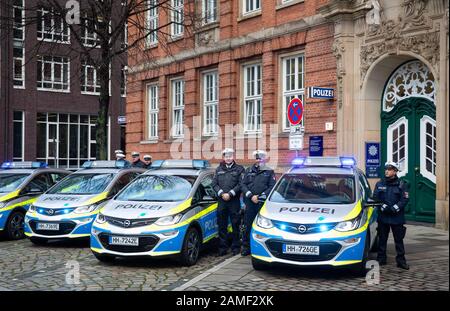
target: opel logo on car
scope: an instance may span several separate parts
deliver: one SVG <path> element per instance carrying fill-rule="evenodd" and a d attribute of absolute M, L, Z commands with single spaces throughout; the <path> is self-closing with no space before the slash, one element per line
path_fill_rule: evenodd
<path fill-rule="evenodd" d="M 301 233 L 305 233 L 307 230 L 306 226 L 305 225 L 301 225 L 298 227 L 298 231 Z"/>
<path fill-rule="evenodd" d="M 129 227 L 131 224 L 130 220 L 125 220 L 123 223 L 125 227 Z"/>
<path fill-rule="evenodd" d="M 48 215 L 53 215 L 54 214 L 54 210 L 52 209 L 50 209 L 47 211 Z"/>

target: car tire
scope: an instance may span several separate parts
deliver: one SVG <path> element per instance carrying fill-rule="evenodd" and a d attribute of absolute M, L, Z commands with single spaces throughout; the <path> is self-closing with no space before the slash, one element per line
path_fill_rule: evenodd
<path fill-rule="evenodd" d="M 268 269 L 270 267 L 266 263 L 260 260 L 256 259 L 253 256 L 252 259 L 252 265 L 254 270 L 259 271 L 263 271 Z"/>
<path fill-rule="evenodd" d="M 37 245 L 42 246 L 47 244 L 48 240 L 44 238 L 34 237 L 30 237 L 30 240 L 33 244 Z"/>
<path fill-rule="evenodd" d="M 355 265 L 352 269 L 354 274 L 359 277 L 363 277 L 366 276 L 368 270 L 366 267 L 367 262 L 369 257 L 370 243 L 370 235 L 371 234 L 367 233 L 365 241 L 365 246 L 363 252 L 363 257 L 361 262 Z"/>
<path fill-rule="evenodd" d="M 201 236 L 198 230 L 194 227 L 190 227 L 187 231 L 184 239 L 182 248 L 181 253 L 179 259 L 180 263 L 184 266 L 190 266 L 195 265 L 198 259 L 200 251 L 201 245 Z"/>
<path fill-rule="evenodd" d="M 115 260 L 115 256 L 109 255 L 100 254 L 95 252 L 93 252 L 94 255 L 100 262 L 109 263 L 113 262 Z"/>
<path fill-rule="evenodd" d="M 21 211 L 13 211 L 9 217 L 6 224 L 5 229 L 6 235 L 8 239 L 13 240 L 17 240 L 22 239 L 25 237 L 24 230 L 24 222 L 25 214 Z"/>

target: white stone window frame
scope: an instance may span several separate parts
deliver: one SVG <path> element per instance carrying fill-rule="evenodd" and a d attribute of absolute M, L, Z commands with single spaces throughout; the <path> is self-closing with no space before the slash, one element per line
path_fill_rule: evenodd
<path fill-rule="evenodd" d="M 218 0 L 202 0 L 202 21 L 203 25 L 205 25 L 219 21 L 218 20 Z"/>
<path fill-rule="evenodd" d="M 42 81 L 37 80 L 38 85 L 37 90 L 42 91 L 60 92 L 65 93 L 70 93 L 70 58 L 61 56 L 41 56 L 37 61 L 37 65 L 39 70 L 39 64 L 41 64 L 41 75 Z M 62 82 L 55 82 L 55 66 L 56 64 L 61 66 L 61 74 Z M 45 80 L 44 72 L 46 64 L 50 64 L 51 68 L 51 80 Z M 67 83 L 64 83 L 64 68 L 67 68 Z M 60 58 L 64 61 L 61 62 L 55 61 L 55 58 Z M 55 88 L 54 85 L 62 85 L 62 88 Z M 44 84 L 51 84 L 51 87 L 45 87 Z M 45 58 L 51 58 L 51 60 L 45 60 Z M 63 87 L 67 84 L 67 88 Z"/>
<path fill-rule="evenodd" d="M 434 167 L 434 171 L 436 168 L 436 121 L 429 116 L 425 115 L 420 119 L 420 172 L 424 177 L 428 179 L 434 183 L 436 183 L 436 176 L 433 172 L 429 172 L 426 167 L 426 160 L 429 159 Z M 431 147 L 434 159 L 427 158 L 426 154 L 426 150 L 428 147 L 426 140 L 428 134 L 426 131 L 426 124 L 429 123 L 433 126 L 433 133 L 432 140 L 433 146 Z"/>
<path fill-rule="evenodd" d="M 255 13 L 261 11 L 262 5 L 262 0 L 242 0 L 243 7 L 242 10 L 243 13 L 242 14 L 243 16 Z M 250 7 L 251 5 L 251 9 Z"/>
<path fill-rule="evenodd" d="M 157 83 L 152 83 L 146 85 L 147 93 L 147 138 L 150 140 L 157 140 L 159 137 L 159 129 L 158 125 L 159 115 L 159 87 Z"/>
<path fill-rule="evenodd" d="M 13 17 L 14 21 L 13 28 L 13 87 L 17 89 L 25 89 L 25 28 L 25 1 L 21 0 L 21 6 L 13 5 Z M 20 77 L 16 78 L 15 74 L 16 70 L 16 61 L 21 61 L 21 73 Z M 21 20 L 20 24 L 16 23 L 16 12 L 20 9 Z M 22 56 L 15 56 L 14 54 L 15 50 L 21 49 Z M 21 36 L 16 36 L 16 31 L 20 31 Z M 15 85 L 19 82 L 20 84 Z"/>
<path fill-rule="evenodd" d="M 394 130 L 399 129 L 401 124 L 405 124 L 405 134 L 404 132 L 405 140 L 405 150 L 404 159 L 403 163 L 399 160 L 397 164 L 399 165 L 400 169 L 397 175 L 401 177 L 405 176 L 408 172 L 408 153 L 409 149 L 408 142 L 408 120 L 403 116 L 396 121 L 392 124 L 388 126 L 387 131 L 387 161 L 393 161 L 393 134 Z M 398 151 L 400 150 L 400 146 L 398 146 Z M 400 136 L 398 136 L 398 140 L 400 140 Z"/>
<path fill-rule="evenodd" d="M 148 6 L 146 14 L 146 27 L 149 32 L 150 32 L 147 37 L 146 35 L 145 43 L 147 48 L 150 47 L 154 46 L 158 44 L 158 37 L 157 32 L 159 21 L 159 13 L 158 9 L 159 1 L 157 0 L 148 0 L 147 3 Z"/>
<path fill-rule="evenodd" d="M 37 39 L 41 41 L 59 43 L 66 44 L 70 44 L 70 27 L 66 24 L 65 19 L 61 16 L 61 27 L 62 31 L 60 32 L 56 31 L 55 24 L 55 17 L 54 10 L 49 11 L 42 8 L 38 10 L 38 17 L 40 16 L 41 19 L 38 18 L 38 25 L 41 25 L 41 30 L 37 29 Z M 47 14 L 51 14 L 50 21 L 51 25 L 50 26 L 50 31 L 46 31 L 46 27 L 45 23 L 46 19 L 43 17 Z M 54 38 L 57 36 L 61 36 L 60 40 Z M 45 37 L 50 35 L 50 38 Z"/>
<path fill-rule="evenodd" d="M 82 64 L 82 82 L 80 86 L 81 88 L 81 94 L 88 95 L 99 95 L 100 93 L 100 89 L 101 87 L 97 76 L 97 72 L 96 67 L 85 62 L 83 63 Z M 92 68 L 92 72 L 93 76 L 92 79 L 93 83 L 88 83 L 88 70 Z M 86 91 L 87 88 L 92 88 L 95 90 L 93 91 Z"/>
<path fill-rule="evenodd" d="M 244 125 L 244 133 L 262 133 L 262 110 L 263 104 L 262 81 L 263 70 L 261 62 L 257 63 L 248 64 L 243 66 L 243 85 L 244 95 L 243 99 L 244 117 L 243 123 Z M 249 78 L 249 74 L 254 76 Z"/>
<path fill-rule="evenodd" d="M 184 0 L 171 0 L 170 20 L 171 24 L 171 35 L 172 39 L 175 39 L 183 36 L 184 34 Z"/>
<path fill-rule="evenodd" d="M 184 138 L 184 119 L 185 115 L 184 94 L 185 83 L 183 78 L 175 78 L 170 80 L 171 90 L 171 134 L 172 138 Z"/>
<path fill-rule="evenodd" d="M 202 98 L 203 104 L 203 136 L 215 136 L 218 134 L 219 124 L 219 75 L 217 70 L 213 70 L 211 71 L 207 71 L 202 73 L 203 89 L 203 94 Z M 208 80 L 210 76 L 212 85 L 208 85 Z M 212 115 L 212 117 L 208 118 L 208 115 Z M 208 124 L 208 120 L 210 121 Z"/>
<path fill-rule="evenodd" d="M 287 118 L 287 108 L 290 103 L 286 101 L 287 97 L 292 98 L 296 97 L 301 99 L 304 105 L 305 85 L 305 60 L 304 53 L 300 53 L 292 55 L 286 56 L 282 56 L 282 63 L 281 61 L 282 68 L 281 72 L 282 88 L 282 132 L 290 132 L 291 126 Z M 288 89 L 286 79 L 287 72 L 286 71 L 286 65 L 288 61 L 294 61 L 294 72 L 289 74 L 294 77 L 294 89 Z M 302 62 L 302 72 L 299 71 L 299 58 Z M 301 72 L 302 80 L 300 84 L 299 77 Z M 304 116 L 301 124 L 304 125 Z"/>

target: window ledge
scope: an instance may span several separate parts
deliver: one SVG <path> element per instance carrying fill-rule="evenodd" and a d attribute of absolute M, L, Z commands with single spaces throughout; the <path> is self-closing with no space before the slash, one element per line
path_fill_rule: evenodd
<path fill-rule="evenodd" d="M 59 90 L 53 89 L 39 88 L 38 86 L 37 90 L 40 91 L 49 92 L 64 93 L 70 93 L 70 89 L 68 90 Z"/>
<path fill-rule="evenodd" d="M 285 3 L 281 3 L 275 7 L 275 10 L 278 10 L 286 8 L 297 4 L 302 3 L 305 1 L 303 0 L 293 0 L 293 1 Z"/>
<path fill-rule="evenodd" d="M 253 12 L 245 14 L 246 15 L 240 15 L 242 16 L 238 17 L 237 21 L 239 22 L 256 17 L 260 16 L 262 15 L 262 11 L 260 10 Z"/>
<path fill-rule="evenodd" d="M 157 138 L 151 138 L 151 139 L 140 141 L 140 144 L 155 144 L 159 143 L 159 139 Z"/>
<path fill-rule="evenodd" d="M 168 41 L 168 43 L 172 43 L 182 40 L 184 37 L 184 33 L 183 33 L 179 35 L 174 36 L 176 35 L 171 35 L 171 36 Z"/>
<path fill-rule="evenodd" d="M 220 25 L 219 21 L 216 21 L 212 22 L 200 25 L 196 32 L 197 33 L 210 30 L 216 28 L 218 28 Z"/>
<path fill-rule="evenodd" d="M 149 50 L 154 49 L 158 47 L 158 42 L 154 43 L 146 44 L 144 49 L 147 50 Z"/>

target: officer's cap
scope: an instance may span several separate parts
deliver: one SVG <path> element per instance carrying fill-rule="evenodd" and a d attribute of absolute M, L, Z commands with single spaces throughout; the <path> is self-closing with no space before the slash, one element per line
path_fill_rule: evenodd
<path fill-rule="evenodd" d="M 122 153 L 117 153 L 116 156 L 118 158 L 125 158 L 125 155 Z"/>
<path fill-rule="evenodd" d="M 385 169 L 394 169 L 395 171 L 399 171 L 399 167 L 398 164 L 392 161 L 387 161 L 385 164 Z"/>
<path fill-rule="evenodd" d="M 116 150 L 115 149 L 115 154 L 120 154 L 118 153 L 122 154 L 125 153 L 121 150 L 120 149 Z"/>
<path fill-rule="evenodd" d="M 231 148 L 226 148 L 222 151 L 222 155 L 227 155 L 234 154 L 234 150 Z"/>
<path fill-rule="evenodd" d="M 146 154 L 146 155 L 143 156 L 143 159 L 146 160 L 151 160 L 152 159 L 151 155 Z"/>
<path fill-rule="evenodd" d="M 140 153 L 135 151 L 131 153 L 132 157 L 139 157 L 140 155 Z"/>
<path fill-rule="evenodd" d="M 253 157 L 256 159 L 265 159 L 267 157 L 267 153 L 265 151 L 261 150 L 257 150 L 253 152 Z"/>

